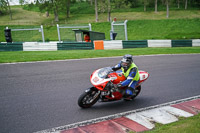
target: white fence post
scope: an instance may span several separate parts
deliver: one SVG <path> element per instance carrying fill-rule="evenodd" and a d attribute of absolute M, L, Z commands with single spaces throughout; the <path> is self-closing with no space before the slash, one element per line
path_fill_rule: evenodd
<path fill-rule="evenodd" d="M 90 22 L 89 25 L 89 30 L 92 31 L 92 28 Z"/>
<path fill-rule="evenodd" d="M 128 20 L 125 20 L 124 24 L 125 30 L 125 36 L 126 42 L 128 40 L 127 29 L 127 24 Z"/>
<path fill-rule="evenodd" d="M 45 42 L 44 33 L 42 24 L 41 26 L 42 38 L 43 42 Z"/>
<path fill-rule="evenodd" d="M 59 25 L 58 23 L 57 25 L 57 29 L 59 42 L 61 42 L 60 34 Z"/>

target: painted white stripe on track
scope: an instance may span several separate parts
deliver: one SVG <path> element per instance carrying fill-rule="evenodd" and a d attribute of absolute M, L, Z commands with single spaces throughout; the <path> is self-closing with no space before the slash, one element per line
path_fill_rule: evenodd
<path fill-rule="evenodd" d="M 146 118 L 143 116 L 137 113 L 133 114 L 131 114 L 127 116 L 126 117 L 131 120 L 132 120 L 140 124 L 149 129 L 152 129 L 156 126 L 154 124 L 150 122 L 150 118 L 148 121 L 148 118 Z"/>
<path fill-rule="evenodd" d="M 177 108 L 169 106 L 165 106 L 167 107 L 162 107 L 159 109 L 164 110 L 169 113 L 179 117 L 190 117 L 195 115 L 192 114 Z"/>

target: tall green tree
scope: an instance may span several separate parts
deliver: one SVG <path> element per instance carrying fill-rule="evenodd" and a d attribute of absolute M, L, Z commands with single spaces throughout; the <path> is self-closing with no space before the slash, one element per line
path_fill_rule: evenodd
<path fill-rule="evenodd" d="M 25 2 L 25 0 L 19 0 L 20 5 L 23 5 Z"/>
<path fill-rule="evenodd" d="M 159 12 L 158 11 L 158 7 L 157 9 L 158 5 L 158 0 L 155 0 L 155 13 Z"/>
<path fill-rule="evenodd" d="M 98 16 L 98 0 L 95 0 L 95 10 L 96 22 L 98 22 L 99 21 Z"/>
<path fill-rule="evenodd" d="M 59 15 L 58 17 L 59 13 L 58 14 L 59 10 L 58 12 L 59 4 L 59 0 L 50 0 L 50 4 L 53 10 L 54 14 L 54 21 L 58 22 L 59 20 Z"/>
<path fill-rule="evenodd" d="M 132 8 L 137 7 L 139 5 L 141 5 L 139 4 L 143 2 L 143 0 L 123 0 L 121 1 L 125 1 L 126 5 L 127 5 Z"/>
<path fill-rule="evenodd" d="M 111 20 L 111 12 L 112 8 L 111 3 L 113 1 L 109 0 L 102 0 L 98 2 L 98 10 L 102 13 L 108 12 L 106 13 L 108 13 L 107 17 L 107 21 L 110 22 Z"/>
<path fill-rule="evenodd" d="M 166 7 L 167 13 L 166 17 L 169 18 L 169 0 L 166 0 Z"/>
<path fill-rule="evenodd" d="M 9 0 L 6 0 L 7 4 L 10 17 L 10 20 L 12 20 L 12 12 L 10 6 Z"/>
<path fill-rule="evenodd" d="M 66 7 L 67 10 L 66 15 L 68 19 L 70 16 L 70 6 L 71 0 L 67 0 Z"/>
<path fill-rule="evenodd" d="M 36 3 L 39 8 L 41 12 L 44 11 L 46 12 L 46 16 L 48 17 L 50 12 L 54 14 L 54 21 L 58 22 L 59 20 L 59 12 L 62 11 L 62 12 L 66 12 L 66 18 L 69 18 L 70 14 L 70 8 L 71 0 L 37 0 L 37 2 Z"/>
<path fill-rule="evenodd" d="M 7 4 L 8 3 L 4 0 L 0 0 L 0 15 L 2 15 L 6 13 L 8 9 Z"/>
<path fill-rule="evenodd" d="M 179 10 L 180 7 L 180 0 L 177 0 L 177 6 Z"/>
<path fill-rule="evenodd" d="M 62 1 L 60 0 L 37 0 L 37 1 L 40 11 L 44 11 L 44 9 L 47 13 L 48 15 L 49 12 L 53 12 L 54 16 L 54 21 L 58 22 L 59 20 L 59 7 L 63 6 L 61 2 L 63 2 L 63 0 Z"/>
<path fill-rule="evenodd" d="M 148 0 L 143 0 L 144 6 L 144 12 L 146 12 L 146 8 L 148 4 Z"/>
<path fill-rule="evenodd" d="M 112 21 L 111 20 L 111 5 L 110 0 L 108 0 L 108 22 Z"/>
<path fill-rule="evenodd" d="M 188 0 L 185 0 L 185 11 L 187 9 L 188 5 Z"/>
<path fill-rule="evenodd" d="M 93 3 L 93 0 L 90 0 L 90 4 L 92 7 Z"/>
<path fill-rule="evenodd" d="M 107 19 L 109 23 L 111 20 L 111 7 L 112 9 L 111 4 L 111 0 L 102 0 L 98 2 L 98 12 L 99 10 L 102 14 L 103 13 L 107 12 L 108 14 L 108 16 Z"/>
<path fill-rule="evenodd" d="M 51 7 L 50 6 L 49 1 L 43 0 L 39 0 L 41 1 L 37 1 L 36 4 L 39 8 L 40 12 L 45 11 L 46 13 L 46 17 L 49 17 L 49 12 L 51 11 Z"/>
<path fill-rule="evenodd" d="M 115 9 L 126 8 L 130 8 L 132 5 L 133 3 L 134 5 L 136 0 L 113 0 L 114 7 Z"/>
<path fill-rule="evenodd" d="M 12 12 L 10 6 L 9 0 L 0 0 L 0 15 L 6 14 L 8 11 L 10 18 L 11 21 L 12 19 Z"/>

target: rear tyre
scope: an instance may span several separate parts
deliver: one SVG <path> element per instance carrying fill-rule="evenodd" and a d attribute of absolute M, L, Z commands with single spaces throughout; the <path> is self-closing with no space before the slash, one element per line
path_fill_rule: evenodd
<path fill-rule="evenodd" d="M 135 89 L 136 95 L 133 96 L 129 98 L 124 98 L 124 101 L 130 101 L 136 98 L 139 94 L 141 90 L 141 85 L 136 88 Z"/>
<path fill-rule="evenodd" d="M 90 88 L 80 95 L 79 99 L 78 100 L 78 105 L 82 108 L 88 108 L 95 104 L 99 99 L 100 97 L 100 92 L 94 87 L 92 87 Z"/>

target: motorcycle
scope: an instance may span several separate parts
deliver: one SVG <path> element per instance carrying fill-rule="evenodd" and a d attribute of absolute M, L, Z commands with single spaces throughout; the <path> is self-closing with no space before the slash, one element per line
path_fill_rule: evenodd
<path fill-rule="evenodd" d="M 119 100 L 124 99 L 122 100 L 128 101 L 132 100 L 137 96 L 138 96 L 141 90 L 141 84 L 148 79 L 149 75 L 149 73 L 144 71 L 139 70 L 140 79 L 136 87 L 135 88 L 135 93 L 137 94 L 129 98 L 124 98 L 123 95 L 125 93 L 125 89 L 127 88 L 120 87 L 122 88 L 117 88 L 116 85 L 117 84 L 125 80 L 126 79 L 122 72 L 123 71 L 113 71 L 111 67 L 106 67 L 94 71 L 91 75 L 90 77 L 90 81 L 93 86 L 84 91 L 80 96 L 78 100 L 78 105 L 82 108 L 88 108 L 94 105 L 98 100 L 101 102 L 106 102 Z"/>

